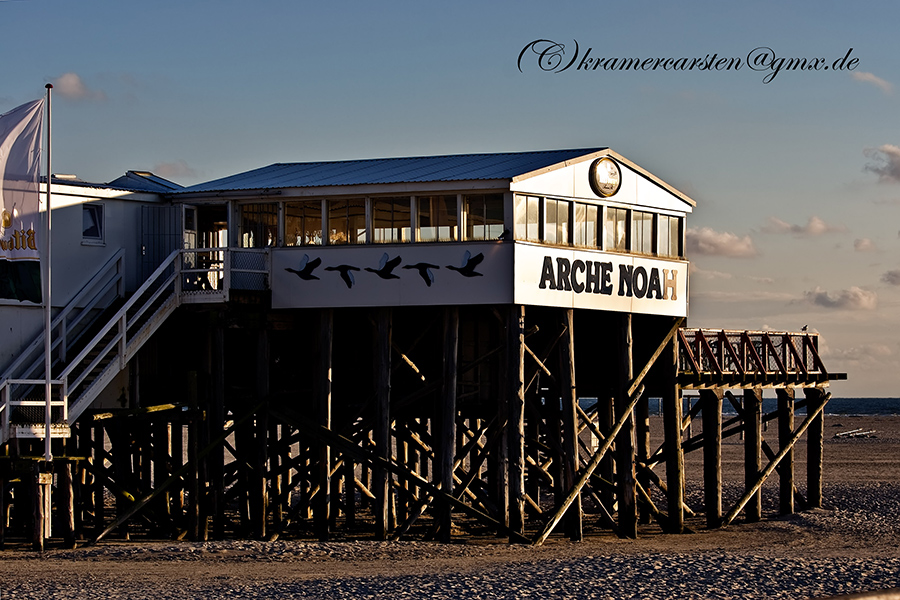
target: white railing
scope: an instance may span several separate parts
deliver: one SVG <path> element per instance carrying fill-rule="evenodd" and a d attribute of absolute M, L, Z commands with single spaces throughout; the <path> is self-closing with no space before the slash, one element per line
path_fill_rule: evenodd
<path fill-rule="evenodd" d="M 82 316 L 110 306 L 112 301 L 101 303 L 114 290 L 115 299 L 122 296 L 122 250 L 118 252 L 60 313 L 51 325 L 51 331 L 56 332 L 53 343 L 55 354 L 54 365 L 62 366 L 52 384 L 59 387 L 59 399 L 50 401 L 51 408 L 58 409 L 53 423 L 68 425 L 81 415 L 175 309 L 182 303 L 215 303 L 227 301 L 231 290 L 267 290 L 269 283 L 269 251 L 261 249 L 204 248 L 173 251 L 150 276 L 94 335 L 77 355 L 69 359 L 67 352 L 90 326 L 93 332 L 95 323 L 82 323 L 81 318 L 69 320 L 69 316 L 78 307 Z M 26 398 L 27 393 L 12 393 L 17 386 L 36 387 L 43 384 L 43 334 L 42 333 L 10 367 L 0 383 L 0 445 L 9 439 L 11 428 L 17 427 L 15 407 L 47 407 L 44 399 Z M 30 437 L 43 437 L 44 424 L 27 422 L 33 433 Z M 76 329 L 79 335 L 70 338 L 69 332 Z"/>

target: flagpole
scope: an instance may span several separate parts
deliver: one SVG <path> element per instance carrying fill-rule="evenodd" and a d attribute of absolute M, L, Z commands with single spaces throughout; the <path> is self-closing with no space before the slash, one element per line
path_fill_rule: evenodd
<path fill-rule="evenodd" d="M 51 192 L 52 179 L 51 158 L 51 94 L 52 84 L 48 83 L 45 85 L 47 92 L 47 138 L 46 163 L 47 167 L 46 196 L 45 245 L 45 262 L 46 266 L 44 288 L 44 331 L 45 395 L 45 459 L 52 462 L 51 435 L 52 412 L 51 407 L 52 390 L 51 325 L 51 312 L 52 308 L 51 297 Z"/>

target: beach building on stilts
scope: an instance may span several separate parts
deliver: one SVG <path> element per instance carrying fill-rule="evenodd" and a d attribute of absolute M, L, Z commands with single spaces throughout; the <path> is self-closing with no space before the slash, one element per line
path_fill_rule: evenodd
<path fill-rule="evenodd" d="M 634 538 L 642 521 L 678 534 L 692 521 L 713 527 L 764 515 L 761 487 L 778 468 L 779 513 L 822 504 L 822 413 L 829 381 L 846 377 L 825 370 L 815 333 L 689 329 L 689 264 L 684 252 L 686 223 L 695 205 L 690 198 L 609 148 L 276 164 L 187 188 L 139 171 L 104 185 L 53 179 L 54 272 L 52 429 L 46 429 L 40 306 L 10 301 L 0 304 L 6 342 L 0 350 L 0 541 L 26 538 L 41 546 L 51 535 L 68 541 L 136 535 L 193 539 L 306 537 L 433 538 L 491 534 L 538 545 L 555 533 L 577 539 L 596 530 Z M 745 487 L 738 502 L 723 506 L 721 440 L 740 433 L 745 441 Z M 696 450 L 703 453 L 704 502 L 697 507 L 684 504 L 684 454 Z M 807 446 L 806 485 L 794 480 L 794 448 L 801 436 Z M 659 399 L 665 426 L 660 440 L 650 436 L 650 399 Z M 776 389 L 778 410 L 764 415 L 761 401 L 763 388 Z M 777 421 L 777 437 L 763 439 L 764 422 Z M 44 460 L 44 437 L 53 436 L 53 460 Z M 699 390 L 698 400 L 685 406 L 682 390 Z M 724 421 L 723 402 L 733 405 L 736 416 Z"/>

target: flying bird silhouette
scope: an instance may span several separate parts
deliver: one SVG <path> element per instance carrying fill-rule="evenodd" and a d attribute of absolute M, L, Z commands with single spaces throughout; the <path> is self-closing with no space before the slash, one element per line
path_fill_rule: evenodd
<path fill-rule="evenodd" d="M 393 269 L 399 265 L 401 261 L 401 257 L 399 256 L 389 260 L 388 254 L 384 253 L 377 270 L 366 266 L 365 270 L 374 273 L 383 279 L 399 279 L 399 276 L 392 273 Z"/>
<path fill-rule="evenodd" d="M 352 271 L 361 271 L 358 267 L 343 264 L 335 267 L 325 267 L 325 271 L 339 271 L 342 279 L 349 289 L 355 284 L 355 278 Z"/>
<path fill-rule="evenodd" d="M 401 268 L 408 269 L 416 269 L 429 288 L 435 280 L 434 274 L 430 269 L 439 269 L 439 266 L 427 263 L 420 263 L 409 265 L 405 265 Z"/>
<path fill-rule="evenodd" d="M 475 269 L 484 259 L 483 253 L 472 256 L 468 250 L 466 250 L 463 258 L 463 262 L 461 267 L 449 265 L 446 268 L 457 271 L 457 272 L 466 277 L 483 276 L 483 274 L 475 271 Z"/>
<path fill-rule="evenodd" d="M 310 260 L 308 255 L 305 254 L 299 265 L 299 271 L 291 268 L 285 268 L 286 271 L 296 274 L 299 277 L 304 280 L 316 280 L 320 279 L 312 273 L 322 263 L 321 258 L 318 257 L 312 260 Z"/>

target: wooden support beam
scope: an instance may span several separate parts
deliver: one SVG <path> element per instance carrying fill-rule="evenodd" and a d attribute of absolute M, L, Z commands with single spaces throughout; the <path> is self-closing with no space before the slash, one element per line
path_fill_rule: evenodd
<path fill-rule="evenodd" d="M 649 399 L 645 393 L 639 400 L 635 408 L 636 444 L 636 463 L 640 464 L 648 461 L 651 449 L 651 440 L 649 406 Z M 643 491 L 647 496 L 647 502 L 639 502 L 639 523 L 648 524 L 651 518 L 656 516 L 650 508 L 655 508 L 650 500 L 651 487 L 650 482 L 642 472 L 636 471 L 639 500 Z"/>
<path fill-rule="evenodd" d="M 683 405 L 681 391 L 677 384 L 677 371 L 678 341 L 674 337 L 666 347 L 662 364 L 663 392 L 664 447 L 667 456 L 666 463 L 668 518 L 668 526 L 671 533 L 684 533 L 684 456 L 682 444 L 683 430 Z"/>
<path fill-rule="evenodd" d="M 723 527 L 731 523 L 750 500 L 759 490 L 765 481 L 777 467 L 780 462 L 813 423 L 821 417 L 829 395 L 824 395 L 821 402 L 816 402 L 814 407 L 807 407 L 807 416 L 785 445 L 762 472 L 754 484 L 734 506 L 723 519 Z"/>
<path fill-rule="evenodd" d="M 752 489 L 757 481 L 762 467 L 762 418 L 762 389 L 756 388 L 744 390 L 744 423 L 745 441 L 744 445 L 745 473 L 745 491 Z M 758 487 L 757 492 L 749 497 L 745 511 L 745 517 L 748 522 L 755 522 L 761 520 L 761 493 Z"/>
<path fill-rule="evenodd" d="M 561 520 L 572 503 L 593 474 L 603 457 L 609 449 L 624 425 L 638 399 L 643 392 L 643 387 L 640 387 L 628 401 L 626 406 L 614 425 L 608 437 L 596 452 L 580 474 L 573 488 L 561 504 L 557 507 L 556 511 L 541 531 L 535 537 L 532 541 L 533 545 L 541 545 L 549 536 Z"/>
<path fill-rule="evenodd" d="M 723 481 L 722 464 L 722 421 L 723 391 L 720 387 L 709 390 L 701 390 L 700 394 L 703 434 L 704 497 L 707 527 L 714 528 L 720 526 L 722 515 L 722 485 Z"/>
<path fill-rule="evenodd" d="M 331 428 L 332 380 L 333 310 L 329 308 L 319 309 L 319 323 L 316 372 L 314 378 L 314 387 L 316 424 L 327 429 Z M 323 443 L 313 443 L 311 455 L 311 486 L 320 490 L 313 507 L 314 528 L 317 536 L 321 541 L 327 541 L 330 536 L 330 470 L 331 454 L 329 446 Z"/>
<path fill-rule="evenodd" d="M 508 354 L 509 364 L 508 423 L 507 432 L 509 448 L 508 460 L 509 470 L 508 482 L 509 490 L 509 529 L 519 534 L 524 534 L 525 512 L 525 462 L 524 439 L 525 389 L 525 371 L 524 367 L 525 345 L 525 306 L 513 304 L 510 308 L 508 324 Z"/>
<path fill-rule="evenodd" d="M 794 513 L 794 453 L 791 449 L 785 456 L 778 468 L 779 474 L 779 511 L 782 515 Z M 794 388 L 778 388 L 776 392 L 778 403 L 778 434 L 779 446 L 783 447 L 790 438 L 794 428 Z"/>
<path fill-rule="evenodd" d="M 105 485 L 105 470 L 103 466 L 105 446 L 104 433 L 104 428 L 102 423 L 95 423 L 92 428 L 93 432 L 92 441 L 92 460 L 94 465 L 98 467 L 96 472 L 93 477 L 93 483 L 91 491 L 93 501 L 94 513 L 94 519 L 93 526 L 96 532 L 102 531 L 104 527 L 105 507 L 105 497 L 104 493 Z M 181 460 L 180 454 L 178 459 Z"/>
<path fill-rule="evenodd" d="M 619 536 L 630 538 L 637 538 L 637 505 L 636 498 L 634 421 L 632 405 L 624 412 L 628 397 L 627 390 L 633 377 L 632 342 L 632 317 L 630 313 L 617 315 L 618 329 L 616 336 L 618 359 L 616 373 L 616 418 L 624 423 L 616 440 L 616 463 Z"/>
<path fill-rule="evenodd" d="M 807 401 L 807 414 L 816 416 L 810 423 L 807 444 L 807 500 L 809 508 L 822 508 L 823 499 L 824 412 L 824 407 L 830 397 L 825 391 L 819 388 L 808 388 L 803 390 Z"/>
<path fill-rule="evenodd" d="M 58 489 L 60 493 L 58 508 L 62 514 L 63 532 L 63 539 L 66 547 L 72 549 L 76 547 L 75 514 L 74 490 L 72 469 L 73 465 L 67 462 L 59 462 L 55 465 L 58 476 Z"/>
<path fill-rule="evenodd" d="M 376 328 L 375 337 L 375 377 L 376 385 L 373 433 L 376 454 L 385 459 L 391 457 L 391 417 L 390 413 L 391 391 L 391 355 L 392 333 L 392 311 L 388 306 L 375 309 Z M 375 534 L 377 539 L 384 540 L 388 538 L 389 520 L 389 507 L 391 499 L 391 487 L 390 474 L 384 468 L 374 468 L 373 473 L 372 490 L 375 495 L 375 503 L 373 509 L 375 520 Z"/>
<path fill-rule="evenodd" d="M 579 451 L 577 421 L 578 401 L 576 389 L 575 364 L 574 313 L 573 309 L 563 309 L 561 326 L 567 330 L 562 338 L 560 347 L 561 365 L 560 374 L 562 443 L 563 483 L 564 489 L 572 489 L 575 483 L 577 470 L 579 466 Z M 565 528 L 570 540 L 581 541 L 583 536 L 581 497 L 577 493 L 567 513 Z"/>
<path fill-rule="evenodd" d="M 456 458 L 457 379 L 458 367 L 459 323 L 459 309 L 455 306 L 444 308 L 443 339 L 443 381 L 440 410 L 436 420 L 438 427 L 436 434 L 437 442 L 437 479 L 440 483 L 441 489 L 452 496 L 454 481 L 453 477 Z M 438 510 L 439 539 L 444 542 L 449 542 L 451 537 L 451 519 L 452 505 L 448 502 L 440 502 Z"/>
<path fill-rule="evenodd" d="M 208 439 L 215 439 L 225 427 L 225 336 L 220 317 L 212 325 L 210 333 L 210 365 L 211 369 L 210 404 L 208 423 Z M 224 447 L 220 445 L 213 449 L 207 460 L 207 470 L 211 485 L 210 492 L 209 511 L 212 521 L 212 538 L 223 539 L 225 534 L 225 503 L 224 466 L 225 462 Z M 168 472 L 161 472 L 156 482 L 163 481 L 168 476 Z"/>

